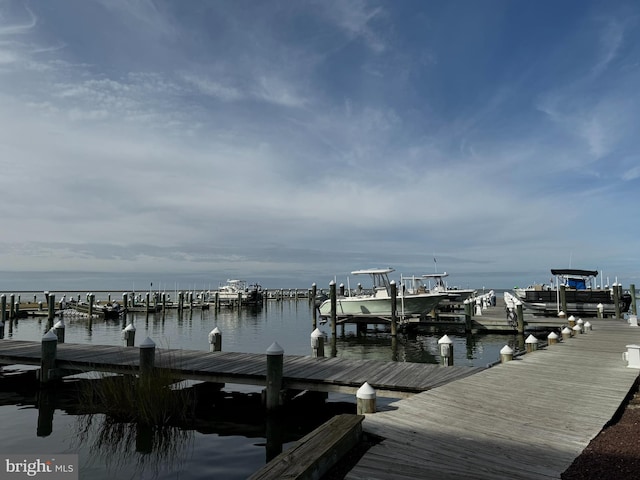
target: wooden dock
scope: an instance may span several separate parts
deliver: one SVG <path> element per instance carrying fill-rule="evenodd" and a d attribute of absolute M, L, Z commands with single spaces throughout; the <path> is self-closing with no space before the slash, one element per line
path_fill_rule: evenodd
<path fill-rule="evenodd" d="M 283 360 L 283 389 L 328 392 L 354 393 L 366 382 L 376 389 L 380 397 L 403 398 L 479 372 L 484 368 L 460 366 L 446 367 L 430 364 L 334 358 L 318 358 L 286 355 Z M 169 370 L 178 379 L 266 386 L 267 354 L 223 352 L 209 352 L 173 349 L 155 349 L 155 367 Z M 137 374 L 140 368 L 140 348 L 86 344 L 59 343 L 57 347 L 57 354 L 55 368 L 70 374 L 96 371 L 120 374 Z M 41 342 L 12 340 L 0 340 L 0 364 L 41 365 Z"/>
<path fill-rule="evenodd" d="M 392 403 L 387 411 L 367 415 L 363 425 L 364 431 L 385 438 L 382 442 L 370 448 L 345 478 L 350 479 L 475 479 L 558 479 L 589 443 L 613 417 L 638 378 L 638 369 L 628 368 L 622 356 L 627 344 L 640 343 L 640 328 L 631 326 L 623 320 L 591 320 L 593 330 L 566 340 L 432 390 Z"/>

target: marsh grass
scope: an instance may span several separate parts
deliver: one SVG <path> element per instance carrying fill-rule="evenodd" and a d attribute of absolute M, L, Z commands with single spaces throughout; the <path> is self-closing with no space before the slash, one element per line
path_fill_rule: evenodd
<path fill-rule="evenodd" d="M 120 422 L 135 422 L 142 425 L 152 426 L 173 425 L 182 425 L 193 419 L 195 406 L 195 399 L 190 390 L 181 388 L 185 382 L 176 382 L 169 367 L 155 368 L 141 376 L 131 375 L 116 376 L 107 374 L 100 374 L 99 381 L 89 382 L 87 388 L 81 393 L 82 401 L 90 411 L 100 411 Z"/>

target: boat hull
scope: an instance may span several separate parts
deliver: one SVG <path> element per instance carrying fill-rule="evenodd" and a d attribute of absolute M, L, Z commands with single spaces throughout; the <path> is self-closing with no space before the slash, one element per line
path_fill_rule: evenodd
<path fill-rule="evenodd" d="M 565 293 L 567 315 L 598 316 L 598 304 L 603 305 L 603 315 L 608 316 L 616 314 L 615 304 L 611 293 L 607 290 L 566 290 Z M 558 293 L 554 290 L 537 290 L 519 289 L 515 291 L 517 298 L 522 302 L 524 307 L 540 315 L 557 315 L 559 306 Z M 619 304 L 620 312 L 624 313 L 628 311 L 631 303 L 631 295 L 625 294 L 620 297 Z"/>
<path fill-rule="evenodd" d="M 336 299 L 336 316 L 391 316 L 392 299 L 390 297 L 376 298 L 361 296 L 356 296 L 352 297 L 342 297 Z M 426 294 L 401 297 L 396 298 L 396 313 L 400 316 L 420 315 L 428 312 L 432 310 L 437 306 L 439 302 L 446 298 L 446 294 Z M 331 314 L 331 299 L 323 301 L 319 308 L 321 317 L 329 317 Z"/>

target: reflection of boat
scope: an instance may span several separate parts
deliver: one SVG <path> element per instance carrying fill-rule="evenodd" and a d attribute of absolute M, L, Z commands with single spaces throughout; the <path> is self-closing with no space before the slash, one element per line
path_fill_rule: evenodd
<path fill-rule="evenodd" d="M 353 271 L 352 275 L 370 275 L 373 284 L 371 293 L 364 293 L 364 290 L 360 290 L 354 295 L 336 297 L 336 316 L 390 316 L 392 307 L 391 298 L 391 287 L 388 274 L 395 270 L 391 268 L 373 269 Z M 440 293 L 408 293 L 398 289 L 396 301 L 396 311 L 399 316 L 421 315 L 431 311 L 442 299 L 446 298 L 446 294 Z M 329 299 L 320 304 L 319 310 L 322 317 L 327 317 L 331 315 L 331 300 Z"/>
<path fill-rule="evenodd" d="M 515 288 L 514 293 L 522 303 L 524 307 L 539 314 L 557 314 L 561 309 L 560 286 L 564 285 L 567 315 L 576 314 L 587 316 L 594 316 L 598 314 L 598 305 L 602 303 L 604 316 L 615 314 L 615 306 L 613 288 L 598 288 L 595 283 L 598 272 L 592 270 L 570 269 L 551 269 L 551 273 L 557 278 L 554 284 L 553 280 L 550 285 L 542 284 L 533 285 L 526 288 Z M 619 299 L 619 306 L 621 314 L 629 310 L 631 302 L 631 295 L 627 293 L 621 295 Z"/>
<path fill-rule="evenodd" d="M 233 279 L 227 281 L 226 285 L 221 285 L 216 292 L 210 292 L 210 301 L 212 301 L 212 296 L 218 294 L 218 302 L 222 305 L 228 305 L 237 304 L 239 297 L 242 305 L 249 306 L 261 305 L 263 301 L 263 290 L 261 286 L 257 284 L 248 285 L 246 281 L 242 280 Z"/>

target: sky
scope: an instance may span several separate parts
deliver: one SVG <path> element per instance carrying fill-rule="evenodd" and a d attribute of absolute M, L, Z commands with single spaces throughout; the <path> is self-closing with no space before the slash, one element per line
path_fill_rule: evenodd
<path fill-rule="evenodd" d="M 450 285 L 499 288 L 549 281 L 551 268 L 583 268 L 601 271 L 606 279 L 639 284 L 638 209 L 640 174 L 640 3 L 635 1 L 367 0 L 0 0 L 0 289 L 39 288 L 127 288 L 131 285 L 215 285 L 236 277 L 271 288 L 325 286 L 333 279 L 343 283 L 352 270 L 391 266 L 398 276 L 447 271 Z"/>

